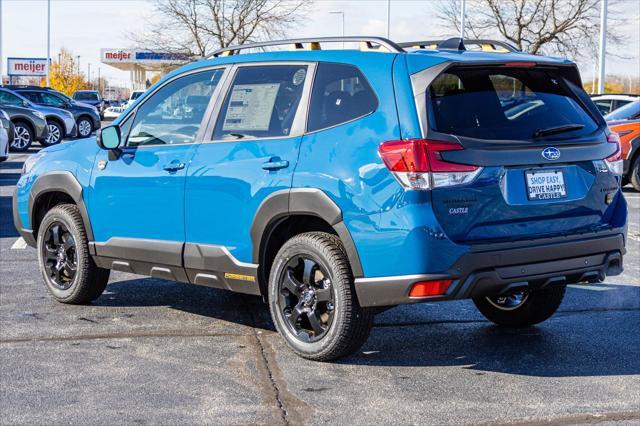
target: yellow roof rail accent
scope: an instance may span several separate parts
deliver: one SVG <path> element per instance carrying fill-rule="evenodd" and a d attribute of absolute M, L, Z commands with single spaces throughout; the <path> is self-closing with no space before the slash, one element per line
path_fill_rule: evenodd
<path fill-rule="evenodd" d="M 319 42 L 312 42 L 307 44 L 299 42 L 297 42 L 290 45 L 290 50 L 322 50 Z"/>
<path fill-rule="evenodd" d="M 482 52 L 503 53 L 507 53 L 510 51 L 505 48 L 500 46 L 496 46 L 492 44 L 483 43 L 482 45 L 481 43 L 481 50 Z"/>

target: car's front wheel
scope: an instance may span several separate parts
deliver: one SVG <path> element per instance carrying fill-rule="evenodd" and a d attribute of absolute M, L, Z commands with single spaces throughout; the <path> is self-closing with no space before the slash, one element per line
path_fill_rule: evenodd
<path fill-rule="evenodd" d="M 61 142 L 64 136 L 64 131 L 61 125 L 53 121 L 48 121 L 47 123 L 48 131 L 48 135 L 45 141 L 40 143 L 44 146 L 50 146 Z"/>
<path fill-rule="evenodd" d="M 29 125 L 25 123 L 21 122 L 16 122 L 14 128 L 14 137 L 12 142 L 10 146 L 10 150 L 16 152 L 23 152 L 27 151 L 33 142 L 34 138 L 33 132 Z"/>
<path fill-rule="evenodd" d="M 78 135 L 82 138 L 85 138 L 90 136 L 93 130 L 93 126 L 92 125 L 91 120 L 85 117 L 81 117 L 77 122 Z"/>
<path fill-rule="evenodd" d="M 544 321 L 553 315 L 559 307 L 565 294 L 566 286 L 554 286 L 539 290 L 532 291 L 526 290 L 506 295 L 482 297 L 474 298 L 473 301 L 480 312 L 489 320 L 501 326 L 518 328 L 530 326 Z"/>
<path fill-rule="evenodd" d="M 304 358 L 321 361 L 329 361 L 351 354 L 362 346 L 368 337 L 373 321 L 373 310 L 359 307 L 353 284 L 353 278 L 345 250 L 339 238 L 331 234 L 320 232 L 311 232 L 295 236 L 286 242 L 277 254 L 271 270 L 269 282 L 269 304 L 272 317 L 276 328 L 293 351 Z"/>
<path fill-rule="evenodd" d="M 100 296 L 106 287 L 109 278 L 110 270 L 97 267 L 89 253 L 88 241 L 80 212 L 74 204 L 63 204 L 55 207 L 47 212 L 39 227 L 37 241 L 37 249 L 40 268 L 46 287 L 58 302 L 73 304 L 86 304 Z"/>

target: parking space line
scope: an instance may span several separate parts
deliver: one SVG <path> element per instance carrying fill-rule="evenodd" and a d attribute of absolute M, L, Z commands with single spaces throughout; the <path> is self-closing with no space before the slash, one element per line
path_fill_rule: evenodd
<path fill-rule="evenodd" d="M 27 246 L 27 244 L 25 240 L 21 237 L 17 239 L 11 247 L 12 250 L 21 250 L 26 248 Z"/>
<path fill-rule="evenodd" d="M 571 285 L 567 285 L 567 287 L 579 289 L 583 290 L 600 291 L 607 291 L 614 290 L 614 288 L 601 285 L 596 286 L 594 285 L 587 285 L 577 284 L 579 285 L 569 284 Z"/>

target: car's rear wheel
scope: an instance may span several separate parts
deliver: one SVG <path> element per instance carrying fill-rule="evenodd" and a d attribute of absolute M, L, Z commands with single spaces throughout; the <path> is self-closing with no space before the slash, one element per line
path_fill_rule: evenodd
<path fill-rule="evenodd" d="M 368 337 L 373 321 L 373 310 L 359 307 L 353 284 L 353 278 L 345 250 L 341 242 L 336 236 L 321 232 L 311 232 L 295 236 L 286 242 L 277 254 L 271 270 L 269 282 L 269 305 L 275 326 L 289 347 L 297 354 L 308 359 L 322 361 L 329 361 L 351 354 L 362 346 Z"/>
<path fill-rule="evenodd" d="M 498 296 L 480 297 L 472 299 L 479 311 L 489 320 L 501 326 L 510 327 L 527 327 L 544 321 L 553 315 L 559 307 L 563 299 L 566 288 L 565 286 L 555 286 L 544 289 L 533 291 L 524 290 L 519 292 Z"/>
<path fill-rule="evenodd" d="M 28 124 L 21 122 L 16 122 L 14 128 L 14 137 L 12 143 L 11 141 L 10 150 L 16 152 L 23 152 L 27 151 L 33 142 L 34 138 L 33 130 L 31 128 Z"/>
<path fill-rule="evenodd" d="M 81 117 L 77 122 L 78 135 L 82 138 L 85 138 L 90 136 L 93 130 L 92 124 L 90 120 L 89 119 L 85 117 Z"/>
<path fill-rule="evenodd" d="M 636 155 L 636 156 L 631 166 L 629 173 L 629 180 L 632 185 L 636 191 L 640 191 L 640 155 Z"/>
<path fill-rule="evenodd" d="M 50 146 L 61 142 L 64 136 L 64 131 L 61 125 L 56 122 L 52 121 L 47 121 L 48 132 L 48 136 L 46 140 L 40 143 L 44 146 Z"/>
<path fill-rule="evenodd" d="M 40 268 L 46 287 L 58 302 L 73 304 L 86 304 L 100 296 L 106 287 L 111 272 L 107 269 L 99 268 L 90 256 L 88 246 L 88 241 L 81 216 L 77 206 L 70 204 L 63 204 L 55 207 L 46 213 L 39 227 L 37 243 L 37 248 Z"/>

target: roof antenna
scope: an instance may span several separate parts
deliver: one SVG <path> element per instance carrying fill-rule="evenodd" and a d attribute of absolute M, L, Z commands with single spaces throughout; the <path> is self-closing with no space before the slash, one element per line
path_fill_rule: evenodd
<path fill-rule="evenodd" d="M 451 50 L 466 51 L 466 47 L 465 47 L 463 39 L 459 37 L 453 37 L 455 38 L 450 38 L 438 44 L 437 48 L 440 50 Z"/>

